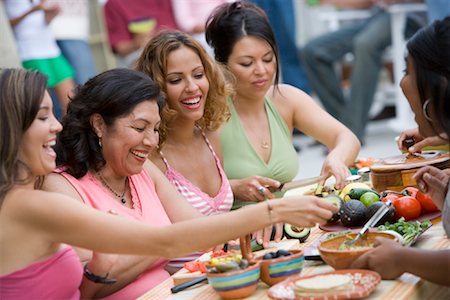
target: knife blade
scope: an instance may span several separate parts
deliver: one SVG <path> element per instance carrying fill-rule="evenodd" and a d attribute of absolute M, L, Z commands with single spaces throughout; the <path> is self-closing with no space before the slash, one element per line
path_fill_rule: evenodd
<path fill-rule="evenodd" d="M 314 177 L 305 179 L 295 180 L 281 184 L 276 190 L 276 191 L 280 191 L 285 192 L 292 189 L 307 186 L 316 183 L 318 183 L 323 180 L 327 178 L 326 177 L 325 175 L 321 175 Z"/>

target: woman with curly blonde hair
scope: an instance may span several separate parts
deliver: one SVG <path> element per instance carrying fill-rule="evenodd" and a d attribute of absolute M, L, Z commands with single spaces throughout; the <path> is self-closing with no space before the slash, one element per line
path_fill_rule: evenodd
<path fill-rule="evenodd" d="M 169 180 L 186 199 L 204 215 L 208 215 L 222 213 L 230 210 L 233 202 L 233 196 L 230 185 L 222 167 L 220 145 L 217 129 L 228 119 L 229 115 L 226 99 L 232 92 L 232 86 L 228 84 L 223 71 L 208 55 L 202 46 L 192 37 L 185 33 L 177 31 L 164 31 L 155 36 L 146 46 L 137 62 L 136 69 L 145 73 L 158 82 L 165 96 L 165 105 L 161 112 L 159 151 L 153 155 L 151 159 L 164 173 Z"/>

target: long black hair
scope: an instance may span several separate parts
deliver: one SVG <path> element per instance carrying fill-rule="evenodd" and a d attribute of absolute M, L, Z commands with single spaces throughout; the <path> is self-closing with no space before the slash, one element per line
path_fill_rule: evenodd
<path fill-rule="evenodd" d="M 425 101 L 430 100 L 430 105 L 437 118 L 439 129 L 442 130 L 450 137 L 450 45 L 450 16 L 442 20 L 437 20 L 420 30 L 408 41 L 407 46 L 408 53 L 413 59 L 419 94 L 422 105 Z"/>

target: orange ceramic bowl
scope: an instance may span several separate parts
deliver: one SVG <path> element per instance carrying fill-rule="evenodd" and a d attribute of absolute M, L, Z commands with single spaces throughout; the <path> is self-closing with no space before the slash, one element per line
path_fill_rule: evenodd
<path fill-rule="evenodd" d="M 261 274 L 261 280 L 270 286 L 282 281 L 288 277 L 294 275 L 298 275 L 303 268 L 304 261 L 303 252 L 302 250 L 289 250 L 292 254 L 288 256 L 282 256 L 277 258 L 269 259 L 262 259 L 262 256 L 256 257 L 256 260 L 260 262 Z"/>
<path fill-rule="evenodd" d="M 260 276 L 260 267 L 258 262 L 244 269 L 229 272 L 219 273 L 211 273 L 207 272 L 208 282 L 219 295 L 221 297 L 224 299 L 235 299 L 244 298 L 251 295 L 255 291 L 257 287 Z"/>
<path fill-rule="evenodd" d="M 358 248 L 342 250 L 338 249 L 341 244 L 346 240 L 347 240 L 347 236 L 356 237 L 357 233 L 348 233 L 350 234 L 335 237 L 321 242 L 318 247 L 321 258 L 329 265 L 335 269 L 348 269 L 354 261 L 360 256 L 371 249 L 370 247 Z M 374 244 L 376 237 L 383 237 L 395 240 L 398 242 L 398 238 L 392 234 L 384 232 L 367 232 L 363 238 L 370 244 Z"/>

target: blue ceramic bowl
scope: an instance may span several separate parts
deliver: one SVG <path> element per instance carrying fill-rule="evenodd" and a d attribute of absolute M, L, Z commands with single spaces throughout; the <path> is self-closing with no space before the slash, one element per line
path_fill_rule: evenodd
<path fill-rule="evenodd" d="M 277 258 L 264 260 L 260 257 L 255 258 L 260 262 L 261 276 L 261 280 L 270 286 L 282 281 L 288 277 L 294 275 L 298 275 L 303 268 L 304 261 L 303 250 L 289 250 L 292 254 L 288 256 L 282 256 Z"/>

